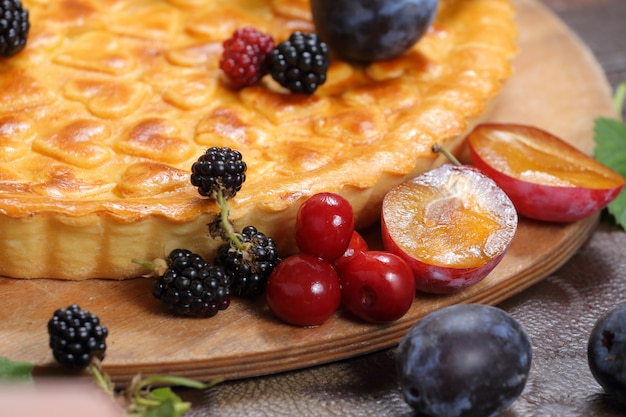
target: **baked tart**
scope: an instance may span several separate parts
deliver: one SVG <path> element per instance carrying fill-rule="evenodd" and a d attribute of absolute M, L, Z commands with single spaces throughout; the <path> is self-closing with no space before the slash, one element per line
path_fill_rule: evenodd
<path fill-rule="evenodd" d="M 394 185 L 433 167 L 438 162 L 430 147 L 437 142 L 453 150 L 472 123 L 483 115 L 510 74 L 516 35 L 513 7 L 508 0 L 442 0 L 433 27 L 410 50 L 391 60 L 356 65 L 333 57 L 325 83 L 312 94 L 292 94 L 266 76 L 255 86 L 233 89 L 218 66 L 224 41 L 241 27 L 252 26 L 282 41 L 295 31 L 314 32 L 308 0 L 56 0 L 23 0 L 31 25 L 25 49 L 15 56 L 0 60 L 0 249 L 0 275 L 17 278 L 49 278 L 79 280 L 93 278 L 121 279 L 139 276 L 144 268 L 130 261 L 134 258 L 147 260 L 165 256 L 174 248 L 185 248 L 210 257 L 220 242 L 208 237 L 207 226 L 217 213 L 215 203 L 201 196 L 189 180 L 191 164 L 210 146 L 225 146 L 241 151 L 248 166 L 247 179 L 240 192 L 229 202 L 231 220 L 241 227 L 252 224 L 275 239 L 283 255 L 294 251 L 293 228 L 297 207 L 307 196 L 320 191 L 339 192 L 353 204 L 358 228 L 377 221 L 383 196 Z"/>

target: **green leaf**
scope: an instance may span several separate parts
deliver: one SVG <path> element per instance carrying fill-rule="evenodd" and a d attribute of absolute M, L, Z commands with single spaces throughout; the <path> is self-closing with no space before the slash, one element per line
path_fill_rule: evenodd
<path fill-rule="evenodd" d="M 608 211 L 614 218 L 617 224 L 621 227 L 626 230 L 626 192 L 622 191 L 618 197 L 610 203 L 608 207 Z"/>
<path fill-rule="evenodd" d="M 594 143 L 595 141 L 594 155 L 596 159 L 608 167 L 626 177 L 626 125 L 619 120 L 600 117 L 595 119 L 594 124 Z M 626 230 L 626 189 L 624 189 L 617 198 L 608 205 L 607 210 L 613 217 L 618 225 Z M 626 84 L 622 83 L 617 90 L 614 104 L 617 110 L 621 115 L 622 104 L 626 96 Z"/>
<path fill-rule="evenodd" d="M 156 388 L 144 393 L 144 397 L 136 399 L 132 407 L 134 413 L 127 416 L 138 417 L 179 417 L 191 409 L 191 403 L 184 401 L 168 387 Z"/>
<path fill-rule="evenodd" d="M 157 401 L 167 401 L 165 400 L 181 401 L 180 397 L 176 394 L 168 387 L 162 387 L 160 388 L 156 388 L 151 391 L 150 397 Z"/>
<path fill-rule="evenodd" d="M 149 417 L 172 417 L 177 416 L 175 409 L 175 404 L 174 400 L 170 399 L 161 403 L 157 406 L 151 408 L 142 416 Z"/>
<path fill-rule="evenodd" d="M 626 125 L 617 120 L 605 118 L 596 118 L 594 125 L 594 138 L 595 144 L 594 154 L 597 159 L 604 164 L 622 175 L 626 175 Z"/>
<path fill-rule="evenodd" d="M 127 395 L 132 399 L 129 407 L 130 413 L 126 417 L 178 417 L 191 410 L 191 403 L 183 401 L 169 386 L 181 386 L 191 388 L 200 389 L 207 388 L 221 382 L 221 380 L 217 379 L 208 383 L 204 383 L 183 377 L 164 375 L 156 375 L 142 378 L 138 376 L 128 389 Z M 164 384 L 171 385 L 157 388 L 150 388 L 154 384 Z"/>
<path fill-rule="evenodd" d="M 4 357 L 0 357 L 0 381 L 5 380 L 9 380 L 32 381 L 32 372 L 34 368 L 34 364 L 26 362 L 12 361 Z"/>
<path fill-rule="evenodd" d="M 172 417 L 176 417 L 180 416 L 191 409 L 191 404 L 188 402 L 183 402 L 179 396 L 173 392 L 171 388 L 167 387 L 160 388 L 156 388 L 151 391 L 151 397 L 162 405 L 167 403 L 168 410 L 170 403 L 173 408 L 171 413 L 167 415 Z"/>

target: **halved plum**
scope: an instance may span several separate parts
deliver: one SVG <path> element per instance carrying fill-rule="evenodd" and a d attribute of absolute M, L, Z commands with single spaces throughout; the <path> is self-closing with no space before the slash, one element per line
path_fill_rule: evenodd
<path fill-rule="evenodd" d="M 381 219 L 383 244 L 386 250 L 403 258 L 413 270 L 417 289 L 423 292 L 442 294 L 460 291 L 482 280 L 501 260 L 508 248 L 516 232 L 518 217 L 512 202 L 493 180 L 474 167 L 449 164 L 445 164 L 397 186 L 388 192 L 383 201 Z"/>
<path fill-rule="evenodd" d="M 519 215 L 536 220 L 556 222 L 570 222 L 583 219 L 601 210 L 617 197 L 626 182 L 622 176 L 561 139 L 543 130 L 533 126 L 509 124 L 480 124 L 467 137 L 470 156 L 474 165 L 493 179 L 504 190 L 514 203 Z"/>

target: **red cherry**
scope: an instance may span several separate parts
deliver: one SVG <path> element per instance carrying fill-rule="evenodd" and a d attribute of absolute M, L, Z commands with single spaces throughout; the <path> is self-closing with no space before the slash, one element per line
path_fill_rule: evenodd
<path fill-rule="evenodd" d="M 341 274 L 341 270 L 349 261 L 353 257 L 360 252 L 364 252 L 368 250 L 368 245 L 364 238 L 356 231 L 354 231 L 350 240 L 348 247 L 344 253 L 337 259 L 333 262 L 333 266 L 340 276 Z"/>
<path fill-rule="evenodd" d="M 297 245 L 302 252 L 313 255 L 331 262 L 338 258 L 346 251 L 354 230 L 354 213 L 351 205 L 346 199 L 335 193 L 324 192 L 316 194 L 307 199 L 300 207 L 297 214 L 295 229 L 295 237 Z"/>
<path fill-rule="evenodd" d="M 367 251 L 356 254 L 341 270 L 342 294 L 342 301 L 344 308 L 356 316 L 368 322 L 379 323 L 394 321 L 405 315 L 412 305 L 415 296 L 416 286 L 412 270 L 408 264 L 398 256 L 384 251 Z"/>
<path fill-rule="evenodd" d="M 339 279 L 331 264 L 314 256 L 300 253 L 286 258 L 274 269 L 268 280 L 266 290 L 266 301 L 273 314 L 284 322 L 300 326 L 313 326 L 320 325 L 331 317 L 339 307 L 341 300 L 341 293 Z"/>

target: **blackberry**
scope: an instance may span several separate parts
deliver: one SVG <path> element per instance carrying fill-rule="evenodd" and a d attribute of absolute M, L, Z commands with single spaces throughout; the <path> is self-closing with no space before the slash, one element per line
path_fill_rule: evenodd
<path fill-rule="evenodd" d="M 63 366 L 74 369 L 83 369 L 90 365 L 93 359 L 103 360 L 106 348 L 105 340 L 108 334 L 107 328 L 101 324 L 98 317 L 86 310 L 82 310 L 78 305 L 74 304 L 66 308 L 62 308 L 55 311 L 53 317 L 48 321 L 49 345 L 52 350 L 54 358 Z"/>
<path fill-rule="evenodd" d="M 177 314 L 185 316 L 200 317 L 213 317 L 221 310 L 225 310 L 230 304 L 230 281 L 221 267 L 210 265 L 199 255 L 185 249 L 176 249 L 171 252 L 166 260 L 168 268 L 158 277 L 153 285 L 152 294 L 165 306 Z"/>
<path fill-rule="evenodd" d="M 279 256 L 276 246 L 275 241 L 252 226 L 247 226 L 242 230 L 240 241 L 241 245 L 237 246 L 231 242 L 219 246 L 215 264 L 223 267 L 225 272 L 230 278 L 232 292 L 241 297 L 253 297 L 264 293 L 269 276 L 279 261 Z"/>
<path fill-rule="evenodd" d="M 25 48 L 30 27 L 28 10 L 24 8 L 19 0 L 2 0 L 0 3 L 0 55 L 6 57 L 10 57 L 17 54 Z"/>
<path fill-rule="evenodd" d="M 267 57 L 274 48 L 274 41 L 271 36 L 263 33 L 252 27 L 245 27 L 235 31 L 232 37 L 223 42 L 223 53 L 219 63 L 220 67 L 230 81 L 233 87 L 237 89 L 257 84 L 267 72 Z"/>
<path fill-rule="evenodd" d="M 233 198 L 241 188 L 246 176 L 247 165 L 243 160 L 242 155 L 239 151 L 231 149 L 227 147 L 211 147 L 192 165 L 191 172 L 191 183 L 198 188 L 199 193 L 203 196 L 209 197 L 219 202 L 220 198 L 227 199 Z"/>
<path fill-rule="evenodd" d="M 298 31 L 291 34 L 288 40 L 280 43 L 271 53 L 269 57 L 270 72 L 274 80 L 294 93 L 312 94 L 316 89 L 326 81 L 326 74 L 330 64 L 329 48 L 326 43 L 322 42 L 316 33 L 306 34 Z"/>

